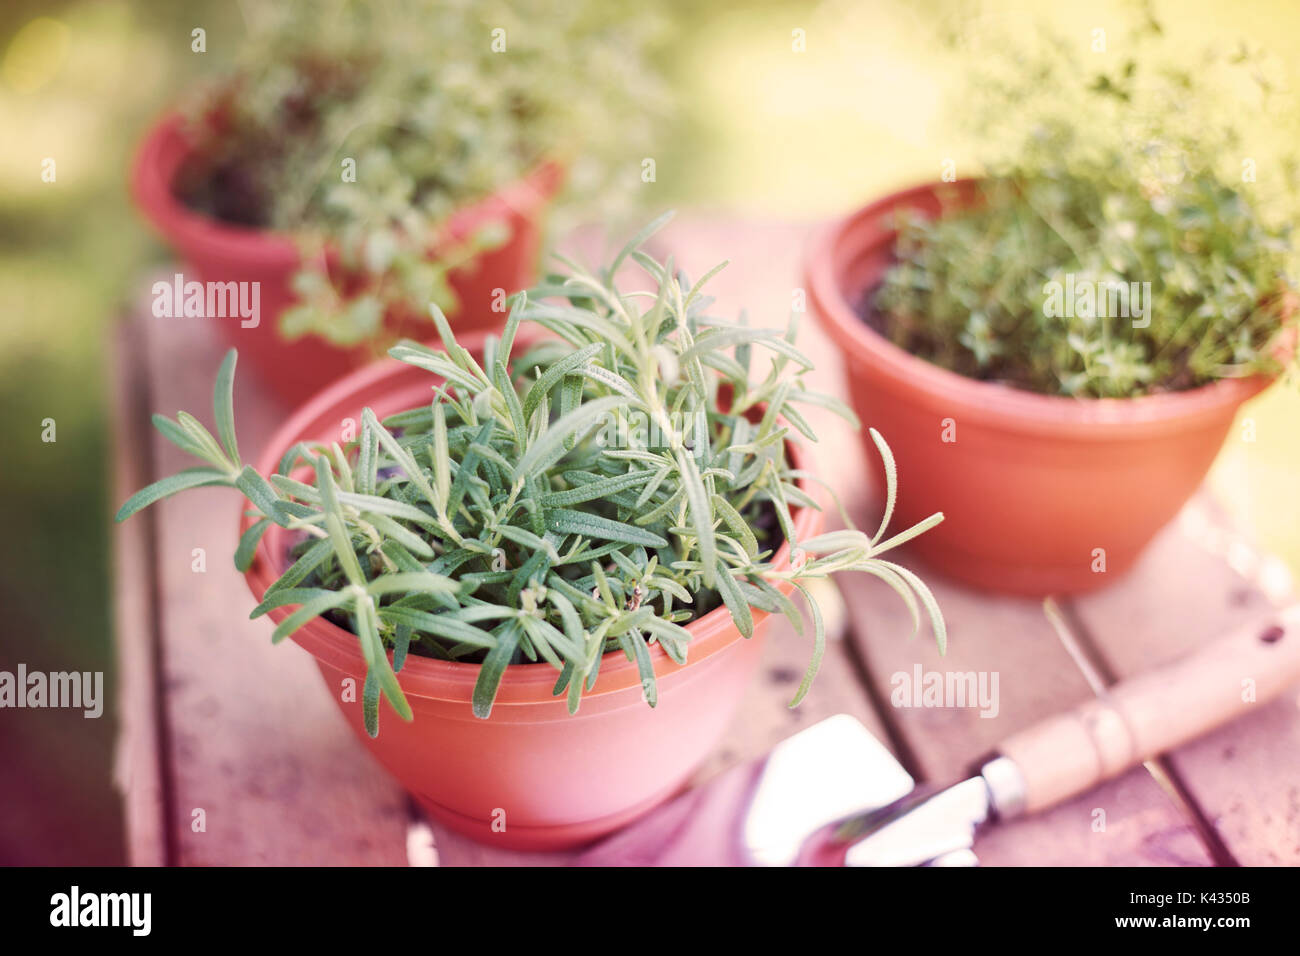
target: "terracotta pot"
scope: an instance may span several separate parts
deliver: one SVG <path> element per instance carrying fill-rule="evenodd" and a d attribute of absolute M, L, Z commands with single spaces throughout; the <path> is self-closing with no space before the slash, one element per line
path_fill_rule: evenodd
<path fill-rule="evenodd" d="M 473 717 L 470 702 L 478 666 L 409 655 L 398 678 L 415 714 L 413 722 L 404 722 L 383 702 L 377 739 L 364 734 L 361 703 L 342 701 L 343 680 L 350 678 L 361 688 L 366 669 L 356 635 L 318 618 L 295 633 L 292 639 L 313 655 L 332 697 L 361 741 L 434 818 L 485 843 L 510 848 L 553 849 L 577 845 L 609 833 L 677 791 L 721 738 L 759 661 L 767 615 L 756 609 L 754 638 L 743 640 L 724 607 L 692 623 L 687 665 L 679 667 L 657 645 L 650 650 L 658 681 L 659 703 L 653 709 L 644 702 L 636 665 L 619 652 L 606 657 L 594 690 L 584 695 L 578 715 L 569 716 L 564 698 L 551 695 L 558 673 L 546 663 L 509 666 L 488 720 Z M 429 401 L 436 378 L 426 371 L 387 359 L 355 373 L 321 393 L 296 412 L 270 441 L 259 466 L 265 474 L 275 469 L 283 452 L 299 440 L 336 440 L 343 420 L 359 421 L 363 405 L 383 416 Z M 263 539 L 246 579 L 258 601 L 287 565 L 288 533 L 274 526 Z M 798 535 L 806 539 L 820 529 L 821 514 L 805 507 L 793 515 Z M 783 543 L 774 560 L 780 568 L 789 566 L 789 547 Z M 481 349 L 481 333 L 461 342 L 472 351 Z M 293 608 L 270 611 L 270 617 L 281 621 Z"/>
<path fill-rule="evenodd" d="M 289 282 L 302 263 L 298 247 L 289 234 L 224 223 L 187 208 L 172 192 L 177 173 L 194 150 L 183 133 L 180 116 L 168 115 L 149 131 L 137 155 L 132 173 L 132 193 L 141 211 L 183 258 L 185 282 L 260 282 L 260 320 L 255 327 L 244 328 L 239 318 L 179 319 L 175 321 L 214 321 L 227 341 L 239 349 L 241 360 L 287 402 L 298 404 L 343 375 L 382 356 L 382 349 L 372 344 L 343 349 L 314 334 L 287 342 L 278 332 L 280 315 L 297 300 Z M 449 243 L 463 240 L 488 223 L 504 222 L 510 239 L 450 274 L 449 282 L 461 306 L 450 318 L 456 330 L 502 327 L 506 315 L 491 310 L 495 288 L 511 293 L 535 282 L 543 216 L 562 179 L 561 168 L 549 162 L 483 200 L 460 209 L 449 218 L 441 234 Z M 414 309 L 404 315 L 389 314 L 385 318 L 386 333 L 423 340 L 435 337 L 432 324 L 425 313 Z"/>
<path fill-rule="evenodd" d="M 894 212 L 910 207 L 932 217 L 941 213 L 940 185 L 926 185 L 888 196 L 823 229 L 812 241 L 806 257 L 806 279 L 816 317 L 842 350 L 851 398 L 859 417 L 875 426 L 891 445 L 900 471 L 896 522 L 902 527 L 941 509 L 947 520 L 914 542 L 915 550 L 932 566 L 958 580 L 991 590 L 1028 594 L 1079 592 L 1104 585 L 1129 569 L 1152 538 L 1178 511 L 1202 481 L 1221 446 L 1239 406 L 1270 384 L 1268 378 L 1228 379 L 1190 390 L 1126 399 L 1079 399 L 1044 395 L 967 378 L 905 352 L 865 325 L 853 306 L 880 281 L 892 260 Z M 959 201 L 973 201 L 977 182 L 955 183 Z"/>

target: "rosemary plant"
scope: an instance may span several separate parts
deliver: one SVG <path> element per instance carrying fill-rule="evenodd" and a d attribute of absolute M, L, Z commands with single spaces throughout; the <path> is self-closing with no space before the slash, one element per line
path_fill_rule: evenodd
<path fill-rule="evenodd" d="M 240 460 L 231 410 L 235 352 L 220 367 L 214 397 L 216 438 L 190 414 L 153 419 L 163 435 L 204 464 L 151 484 L 121 506 L 118 521 L 173 492 L 204 485 L 231 485 L 246 495 L 256 519 L 239 543 L 234 563 L 245 571 L 271 522 L 300 533 L 301 540 L 284 559 L 287 567 L 251 615 L 297 604 L 273 631 L 276 642 L 322 614 L 357 634 L 369 669 L 363 699 L 367 729 L 375 735 L 380 693 L 406 719 L 412 715 L 395 675 L 411 652 L 480 666 L 472 704 L 475 715 L 487 718 L 508 665 L 543 661 L 559 672 L 554 690 L 574 712 L 611 652 L 636 660 L 648 703 L 657 703 L 651 646 L 685 663 L 691 636 L 684 625 L 723 604 L 745 638 L 753 632 L 753 608 L 785 614 L 803 631 L 802 614 L 780 586 L 804 595 L 813 624 L 812 660 L 790 706 L 803 699 L 823 657 L 825 638 L 821 615 L 804 582 L 842 571 L 862 571 L 886 581 L 907 603 L 917 627 L 924 606 L 941 650 L 946 643 L 943 617 L 927 587 L 914 573 L 883 555 L 943 520 L 939 513 L 887 539 L 897 480 L 888 445 L 873 429 L 888 484 L 883 518 L 873 535 L 852 528 L 797 541 L 792 509 L 817 507 L 786 454 L 788 438 L 816 439 L 799 407 L 822 406 L 853 419 L 841 402 L 805 387 L 812 363 L 795 348 L 795 320 L 785 330 L 753 328 L 709 318 L 703 285 L 722 265 L 695 283 L 637 248 L 668 216 L 649 225 L 598 275 L 566 261 L 569 271 L 514 297 L 505 330 L 477 358 L 457 343 L 440 309 L 430 308 L 444 348 L 403 343 L 390 354 L 430 372 L 431 402 L 380 420 L 367 408 L 355 443 L 299 444 L 286 452 L 275 474 L 264 476 Z M 613 278 L 629 256 L 650 276 L 651 290 L 623 293 Z M 772 559 L 783 542 L 791 544 L 791 564 L 779 569 Z M 527 325 L 542 333 L 516 338 Z"/>

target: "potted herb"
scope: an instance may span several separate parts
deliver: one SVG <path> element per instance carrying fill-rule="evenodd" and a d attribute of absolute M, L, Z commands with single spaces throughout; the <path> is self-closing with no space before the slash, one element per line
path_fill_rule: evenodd
<path fill-rule="evenodd" d="M 975 86 L 1001 93 L 979 117 L 991 142 L 1014 142 L 1011 157 L 991 162 L 984 178 L 917 187 L 877 201 L 824 231 L 808 252 L 807 279 L 817 315 L 843 351 L 855 407 L 885 430 L 909 482 L 897 505 L 904 522 L 935 506 L 948 516 L 943 526 L 916 546 L 935 567 L 958 579 L 996 590 L 1029 593 L 1084 591 L 1121 575 L 1203 480 L 1242 403 L 1268 386 L 1291 356 L 1294 252 L 1285 215 L 1294 192 L 1286 164 L 1271 164 L 1285 192 L 1253 180 L 1236 122 L 1213 120 L 1220 105 L 1235 117 L 1248 115 L 1239 99 L 1215 102 L 1240 56 L 1161 70 L 1149 29 L 1100 73 L 1079 64 L 1066 45 L 1052 47 L 1039 59 L 990 60 L 1013 76 Z M 1028 116 L 1028 136 L 1007 140 L 1006 122 Z M 1272 109 L 1266 86 L 1254 96 L 1262 110 Z"/>
<path fill-rule="evenodd" d="M 615 167 L 634 168 L 647 121 L 663 98 L 646 58 L 653 30 L 641 16 L 586 2 L 520 7 L 514 2 L 365 4 L 356 0 L 312 0 L 256 9 L 237 73 L 197 92 L 149 131 L 135 161 L 132 191 L 141 210 L 184 258 L 183 279 L 155 287 L 158 314 L 208 316 L 279 396 L 298 402 L 351 369 L 373 359 L 401 337 L 432 338 L 424 303 L 435 300 L 461 329 L 502 325 L 505 295 L 533 283 L 546 211 L 566 172 L 585 199 L 608 198 Z M 242 294 L 241 312 L 229 300 Z"/>
<path fill-rule="evenodd" d="M 895 476 L 886 442 L 871 432 L 886 466 L 890 499 L 875 534 L 848 529 L 819 535 L 820 515 L 796 440 L 814 440 L 799 407 L 839 405 L 804 385 L 812 364 L 793 346 L 794 331 L 742 327 L 708 317 L 702 286 L 635 250 L 652 226 L 598 275 L 577 268 L 515 298 L 500 339 L 479 332 L 457 338 L 436 305 L 431 309 L 444 348 L 405 343 L 391 350 L 395 358 L 352 374 L 302 407 L 274 437 L 258 469 L 241 463 L 232 417 L 233 350 L 222 365 L 215 392 L 216 438 L 190 415 L 154 418 L 163 435 L 204 463 L 145 488 L 122 506 L 118 521 L 176 490 L 203 485 L 235 486 L 249 499 L 236 561 L 260 602 L 252 614 L 275 619 L 274 640 L 290 637 L 311 652 L 345 716 L 380 760 L 441 820 L 473 834 L 523 848 L 573 844 L 610 831 L 676 789 L 720 737 L 756 664 L 767 616 L 784 613 L 803 631 L 792 593 L 800 591 L 811 609 L 813 652 L 793 705 L 807 692 L 823 653 L 823 623 L 803 581 L 843 571 L 867 571 L 893 585 L 914 613 L 924 606 L 941 649 L 946 639 L 942 616 L 924 582 L 884 553 L 942 521 L 938 514 L 888 538 Z M 624 294 L 611 278 L 630 255 L 652 278 L 651 290 Z M 403 720 L 379 724 L 381 696 Z M 339 440 L 348 422 L 357 423 L 354 441 Z M 509 821 L 503 834 L 491 825 L 502 810 Z M 346 700 L 349 681 L 363 692 Z"/>

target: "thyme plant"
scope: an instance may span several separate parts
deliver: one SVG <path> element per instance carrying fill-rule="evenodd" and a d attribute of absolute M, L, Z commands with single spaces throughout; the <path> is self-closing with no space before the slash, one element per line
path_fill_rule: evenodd
<path fill-rule="evenodd" d="M 301 304 L 282 315 L 280 332 L 291 338 L 313 333 L 341 345 L 353 345 L 379 336 L 385 309 L 402 303 L 435 301 L 450 314 L 458 307 L 447 272 L 504 240 L 498 223 L 456 243 L 440 242 L 439 228 L 453 211 L 523 177 L 546 159 L 565 164 L 574 195 L 608 203 L 619 196 L 615 184 L 644 157 L 651 125 L 663 112 L 667 93 L 649 58 L 662 30 L 652 12 L 587 0 L 384 0 L 296 0 L 243 7 L 249 32 L 234 74 L 210 83 L 186 108 L 196 153 L 178 180 L 178 192 L 189 205 L 225 221 L 294 233 L 301 240 L 304 264 L 295 281 Z M 321 250 L 328 244 L 339 257 L 327 272 Z"/>
<path fill-rule="evenodd" d="M 637 249 L 667 216 L 648 226 L 599 274 L 574 265 L 514 299 L 504 331 L 476 357 L 459 345 L 439 308 L 430 307 L 444 348 L 403 342 L 391 355 L 430 372 L 430 402 L 380 420 L 366 408 L 356 442 L 297 444 L 266 477 L 241 462 L 232 418 L 233 350 L 221 365 L 214 396 L 215 436 L 189 414 L 153 419 L 164 436 L 204 463 L 146 487 L 121 506 L 119 521 L 167 495 L 195 486 L 228 485 L 244 493 L 256 518 L 238 545 L 235 564 L 244 571 L 272 522 L 299 534 L 284 570 L 251 615 L 296 604 L 273 631 L 276 642 L 322 614 L 358 635 L 368 668 L 363 700 L 367 729 L 375 735 L 380 693 L 406 719 L 412 715 L 395 675 L 410 653 L 479 664 L 472 712 L 486 718 L 508 665 L 543 661 L 557 670 L 555 689 L 575 712 L 609 653 L 623 654 L 636 662 L 649 705 L 657 703 L 651 647 L 657 644 L 676 662 L 686 662 L 691 636 L 684 625 L 723 605 L 745 638 L 753 633 L 753 608 L 788 615 L 802 634 L 802 614 L 780 586 L 787 583 L 807 600 L 813 625 L 811 662 L 790 706 L 803 699 L 823 657 L 823 620 L 804 582 L 843 571 L 862 571 L 886 581 L 910 607 L 916 627 L 925 608 L 941 651 L 947 639 L 942 615 L 925 583 L 885 554 L 943 520 L 940 513 L 887 538 L 897 480 L 888 445 L 873 429 L 888 483 L 883 519 L 872 535 L 850 528 L 798 541 L 793 510 L 819 507 L 798 483 L 813 477 L 791 467 L 787 440 L 816 440 L 800 408 L 819 405 L 853 418 L 841 402 L 806 387 L 812 363 L 795 348 L 795 320 L 784 330 L 747 327 L 709 317 L 703 287 L 720 266 L 696 283 Z M 613 278 L 629 257 L 649 276 L 650 289 L 624 293 Z M 791 544 L 791 564 L 779 569 L 772 560 L 783 541 Z"/>
<path fill-rule="evenodd" d="M 1274 349 L 1280 328 L 1294 310 L 1295 249 L 1290 226 L 1298 210 L 1296 162 L 1246 135 L 1296 121 L 1295 108 L 1259 53 L 1170 50 L 1159 24 L 1149 13 L 1127 38 L 1112 37 L 1107 52 L 1048 36 L 1044 48 L 1030 53 L 1003 38 L 970 54 L 971 81 L 963 108 L 977 123 L 987 172 L 974 207 L 951 206 L 937 219 L 903 216 L 895 246 L 897 261 L 862 304 L 865 319 L 897 344 L 952 371 L 1044 393 L 1084 397 L 1124 397 L 1196 387 L 1224 377 L 1281 371 Z"/>

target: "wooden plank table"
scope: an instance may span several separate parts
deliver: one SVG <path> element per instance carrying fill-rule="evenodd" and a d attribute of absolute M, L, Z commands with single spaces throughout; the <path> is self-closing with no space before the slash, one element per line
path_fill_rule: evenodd
<path fill-rule="evenodd" d="M 133 864 L 353 864 L 529 865 L 565 863 L 566 855 L 517 853 L 482 845 L 420 820 L 410 801 L 339 720 L 307 654 L 269 644 L 270 623 L 246 620 L 253 601 L 231 564 L 240 502 L 227 489 L 201 489 L 148 510 L 120 529 L 115 544 L 122 734 L 117 758 Z M 1009 733 L 1088 698 L 1093 691 L 1036 600 L 985 596 L 944 580 L 905 554 L 903 560 L 927 576 L 950 624 L 949 654 L 941 659 L 927 635 L 910 641 L 906 610 L 884 585 L 863 575 L 819 588 L 832 642 L 810 697 L 795 711 L 787 707 L 810 647 L 781 623 L 768 641 L 764 663 L 723 743 L 696 775 L 697 782 L 758 755 L 799 729 L 834 713 L 851 712 L 881 738 L 919 781 L 949 783 Z M 1293 694 L 1160 759 L 1042 815 L 1005 824 L 980 837 L 976 849 L 984 865 L 1179 865 L 1300 863 L 1300 703 Z M 1255 552 L 1206 497 L 1200 496 L 1161 535 L 1131 576 L 1092 596 L 1060 602 L 1065 619 L 1088 659 L 1110 680 L 1147 670 L 1215 637 L 1222 629 L 1285 599 L 1289 586 L 1278 565 Z M 189 463 L 148 426 L 150 412 L 207 411 L 222 347 L 207 320 L 158 319 L 141 307 L 120 328 L 116 353 L 117 497 Z M 655 241 L 694 277 L 726 257 L 732 264 L 711 282 L 718 315 L 735 315 L 743 305 L 762 324 L 783 323 L 796 288 L 807 226 L 696 219 L 676 221 Z M 893 675 L 924 669 L 997 673 L 1000 705 L 995 716 L 972 710 L 892 706 Z M 872 499 L 859 439 L 838 418 L 809 414 L 822 441 L 812 449 L 815 464 L 861 525 L 874 527 Z M 242 448 L 259 448 L 287 411 L 248 375 L 237 383 L 236 410 Z M 807 316 L 799 345 L 817 361 L 823 390 L 843 392 L 838 356 Z M 565 244 L 591 261 L 599 242 L 587 233 Z"/>

